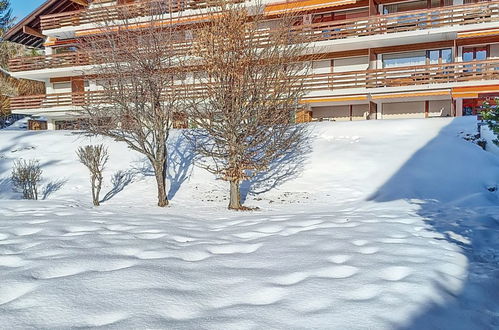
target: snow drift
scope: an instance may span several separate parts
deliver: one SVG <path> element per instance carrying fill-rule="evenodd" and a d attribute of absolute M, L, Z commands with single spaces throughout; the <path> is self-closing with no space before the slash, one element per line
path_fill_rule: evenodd
<path fill-rule="evenodd" d="M 16 130 L 0 130 L 0 328 L 45 328 L 90 327 L 121 328 L 260 328 L 491 329 L 499 324 L 498 306 L 499 196 L 499 158 L 460 137 L 477 129 L 475 118 L 376 121 L 310 124 L 311 144 L 303 155 L 271 167 L 273 181 L 248 181 L 243 188 L 247 205 L 261 207 L 258 212 L 236 213 L 225 210 L 227 184 L 193 165 L 193 157 L 178 131 L 174 133 L 170 146 L 169 193 L 173 205 L 165 210 L 155 207 L 154 179 L 144 159 L 118 142 L 67 132 L 31 132 Z M 89 175 L 74 153 L 78 145 L 102 143 L 108 144 L 111 158 L 105 173 L 104 200 L 102 207 L 91 208 Z M 10 188 L 9 178 L 12 161 L 17 158 L 40 159 L 44 173 L 41 201 L 23 201 Z"/>

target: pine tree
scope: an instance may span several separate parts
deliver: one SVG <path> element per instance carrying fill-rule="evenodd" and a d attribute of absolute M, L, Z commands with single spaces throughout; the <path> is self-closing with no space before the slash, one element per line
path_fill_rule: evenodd
<path fill-rule="evenodd" d="M 483 108 L 482 114 L 483 118 L 486 122 L 491 131 L 493 132 L 496 137 L 496 138 L 493 142 L 497 145 L 499 145 L 499 98 L 496 98 L 495 103 L 497 105 L 492 105 L 488 102 L 484 103 L 482 108 Z"/>
<path fill-rule="evenodd" d="M 10 27 L 13 20 L 12 17 L 12 10 L 10 7 L 10 0 L 0 0 L 0 29 L 2 32 L 6 30 Z"/>

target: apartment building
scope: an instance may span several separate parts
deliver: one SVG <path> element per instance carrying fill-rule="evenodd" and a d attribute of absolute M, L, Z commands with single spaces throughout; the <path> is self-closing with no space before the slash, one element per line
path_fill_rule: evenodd
<path fill-rule="evenodd" d="M 476 115 L 484 101 L 492 102 L 499 94 L 499 1 L 455 0 L 327 0 L 277 1 L 268 0 L 261 3 L 269 25 L 283 13 L 291 11 L 299 16 L 293 27 L 314 37 L 313 49 L 321 53 L 320 60 L 314 61 L 312 72 L 307 78 L 307 93 L 300 102 L 303 110 L 296 114 L 297 121 L 304 122 L 319 120 L 351 120 L 436 117 Z M 88 95 L 96 92 L 95 83 L 82 78 L 82 74 L 92 66 L 89 60 L 78 51 L 76 39 L 93 32 L 103 18 L 125 6 L 138 16 L 142 13 L 141 6 L 154 0 L 48 0 L 9 31 L 6 38 L 11 41 L 41 49 L 42 56 L 17 58 L 10 61 L 10 70 L 15 77 L 44 81 L 47 94 L 12 98 L 11 109 L 13 113 L 36 115 L 47 119 L 47 129 L 59 129 L 73 127 L 75 112 Z M 194 24 L 203 8 L 210 5 L 210 0 L 174 0 L 172 6 L 186 24 Z M 256 6 L 256 1 L 244 1 L 246 6 Z"/>

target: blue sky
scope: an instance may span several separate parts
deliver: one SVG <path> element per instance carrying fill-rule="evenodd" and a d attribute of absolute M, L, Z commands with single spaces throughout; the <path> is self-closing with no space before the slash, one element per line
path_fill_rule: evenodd
<path fill-rule="evenodd" d="M 44 0 L 11 0 L 11 6 L 13 10 L 13 15 L 19 19 L 23 18 L 35 9 L 41 4 L 46 1 Z"/>

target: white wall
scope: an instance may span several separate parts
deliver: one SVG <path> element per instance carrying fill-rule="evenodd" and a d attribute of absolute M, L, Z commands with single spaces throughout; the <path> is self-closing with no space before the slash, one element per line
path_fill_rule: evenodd
<path fill-rule="evenodd" d="M 312 64 L 312 73 L 315 74 L 326 74 L 331 72 L 331 60 L 322 60 L 318 61 L 314 61 Z"/>
<path fill-rule="evenodd" d="M 343 72 L 352 71 L 367 70 L 369 65 L 368 56 L 361 56 L 357 57 L 342 58 L 334 59 L 333 64 L 334 62 L 333 72 Z"/>
<path fill-rule="evenodd" d="M 490 57 L 495 59 L 499 58 L 499 43 L 495 43 L 497 44 L 491 44 L 490 47 Z"/>
<path fill-rule="evenodd" d="M 452 112 L 452 104 L 451 100 L 433 100 L 429 101 L 429 116 L 432 117 L 436 117 L 440 116 L 444 117 L 446 116 L 450 116 Z"/>
<path fill-rule="evenodd" d="M 340 106 L 320 106 L 311 108 L 312 112 L 312 118 L 317 119 L 326 118 L 333 119 L 337 121 L 350 121 L 350 105 L 342 105 Z M 352 120 L 362 120 L 366 119 L 366 115 L 369 110 L 369 105 L 365 104 L 358 104 L 352 106 Z"/>
<path fill-rule="evenodd" d="M 385 103 L 381 105 L 382 119 L 410 118 L 424 118 L 425 101 L 419 101 L 417 102 L 405 102 Z"/>

